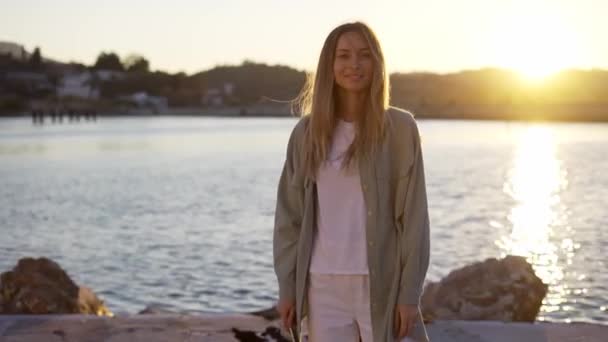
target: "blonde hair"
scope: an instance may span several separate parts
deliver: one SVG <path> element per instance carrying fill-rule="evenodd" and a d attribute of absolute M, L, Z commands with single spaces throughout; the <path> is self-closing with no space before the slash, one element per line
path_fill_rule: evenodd
<path fill-rule="evenodd" d="M 346 152 L 343 162 L 342 167 L 346 168 L 353 165 L 357 159 L 370 157 L 384 137 L 384 114 L 389 104 L 389 85 L 384 58 L 380 44 L 374 32 L 365 24 L 361 22 L 354 22 L 340 25 L 331 31 L 324 43 L 319 59 L 316 73 L 308 75 L 306 84 L 295 101 L 295 112 L 302 116 L 309 116 L 309 122 L 306 130 L 303 149 L 305 170 L 305 175 L 312 179 L 316 179 L 317 170 L 326 159 L 337 120 L 336 116 L 335 83 L 333 68 L 337 43 L 341 35 L 347 32 L 356 32 L 361 34 L 369 45 L 374 61 L 373 73 L 365 108 L 363 115 L 355 119 L 355 137 L 353 142 Z"/>

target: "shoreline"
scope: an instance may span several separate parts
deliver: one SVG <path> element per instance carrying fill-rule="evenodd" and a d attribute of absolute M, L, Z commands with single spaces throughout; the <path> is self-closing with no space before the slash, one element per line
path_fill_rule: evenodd
<path fill-rule="evenodd" d="M 144 314 L 104 317 L 89 315 L 0 315 L 0 340 L 9 342 L 42 341 L 59 341 L 74 340 L 78 341 L 109 340 L 118 342 L 138 340 L 155 341 L 239 341 L 234 337 L 233 328 L 249 331 L 262 332 L 268 327 L 278 327 L 279 321 L 269 321 L 261 317 L 248 314 L 230 314 Z M 425 325 L 431 341 L 436 342 L 554 342 L 571 342 L 578 341 L 597 342 L 604 341 L 608 331 L 608 325 L 589 323 L 565 323 L 537 322 L 532 323 L 492 321 L 437 320 Z"/>
<path fill-rule="evenodd" d="M 600 123 L 608 122 L 608 103 L 569 103 L 487 104 L 483 103 L 471 104 L 446 103 L 442 104 L 435 104 L 394 102 L 390 105 L 408 110 L 418 119 L 495 121 L 534 122 L 577 122 Z M 236 105 L 206 106 L 146 107 L 118 107 L 91 103 L 78 109 L 71 108 L 67 105 L 57 107 L 53 105 L 39 104 L 28 109 L 24 108 L 12 113 L 5 111 L 0 113 L 0 117 L 25 117 L 38 118 L 43 117 L 49 121 L 55 116 L 59 118 L 73 116 L 77 122 L 91 114 L 94 118 L 105 117 L 147 117 L 170 116 L 234 118 L 289 118 L 298 117 L 291 112 L 298 107 L 292 107 L 290 102 L 279 103 L 263 103 Z"/>
<path fill-rule="evenodd" d="M 252 119 L 275 118 L 293 119 L 298 118 L 298 116 L 282 113 L 253 114 L 241 115 L 237 113 L 225 114 L 209 112 L 191 112 L 167 111 L 159 113 L 129 113 L 125 114 L 115 113 L 101 113 L 97 115 L 95 120 L 89 120 L 83 119 L 74 121 L 73 123 L 86 122 L 90 121 L 93 122 L 105 118 L 140 118 L 145 119 L 149 118 L 170 117 L 187 117 L 194 118 L 199 117 L 203 118 Z M 415 120 L 423 120 L 470 121 L 514 122 L 535 123 L 597 123 L 599 124 L 608 123 L 608 119 L 583 118 L 579 119 L 569 118 L 539 118 L 507 117 L 494 116 L 482 117 L 460 117 L 436 115 L 426 115 L 414 114 Z M 4 118 L 10 119 L 21 118 L 31 119 L 31 114 L 27 113 L 21 113 L 17 114 L 8 114 L 0 115 L 0 120 Z M 47 124 L 62 124 L 61 122 L 57 123 L 51 121 L 50 117 L 46 117 Z M 66 120 L 63 124 L 68 124 L 72 122 Z"/>

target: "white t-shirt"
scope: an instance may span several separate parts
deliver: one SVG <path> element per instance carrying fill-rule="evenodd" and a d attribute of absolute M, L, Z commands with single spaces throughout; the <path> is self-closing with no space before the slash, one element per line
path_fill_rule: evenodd
<path fill-rule="evenodd" d="M 354 123 L 339 119 L 332 140 L 332 145 L 326 162 L 319 168 L 317 180 L 317 229 L 314 240 L 310 268 L 310 273 L 337 274 L 368 274 L 366 234 L 365 226 L 366 222 L 366 208 L 360 181 L 359 170 L 355 167 L 345 170 L 341 169 L 342 161 L 346 151 L 354 139 L 355 131 Z"/>

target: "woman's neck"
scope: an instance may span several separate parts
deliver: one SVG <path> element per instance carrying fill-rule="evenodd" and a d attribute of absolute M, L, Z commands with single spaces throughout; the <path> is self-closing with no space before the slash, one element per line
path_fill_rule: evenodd
<path fill-rule="evenodd" d="M 337 109 L 336 113 L 337 117 L 345 121 L 352 122 L 356 121 L 358 117 L 359 118 L 365 107 L 366 98 L 364 93 L 359 93 L 351 92 L 343 90 L 338 90 L 337 95 Z"/>

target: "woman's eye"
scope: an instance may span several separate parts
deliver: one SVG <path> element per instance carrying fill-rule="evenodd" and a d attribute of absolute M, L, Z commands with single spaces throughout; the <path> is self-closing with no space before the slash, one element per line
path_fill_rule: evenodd
<path fill-rule="evenodd" d="M 339 58 L 343 59 L 348 58 L 348 55 L 344 54 L 340 54 L 342 55 L 338 55 L 338 59 Z"/>

